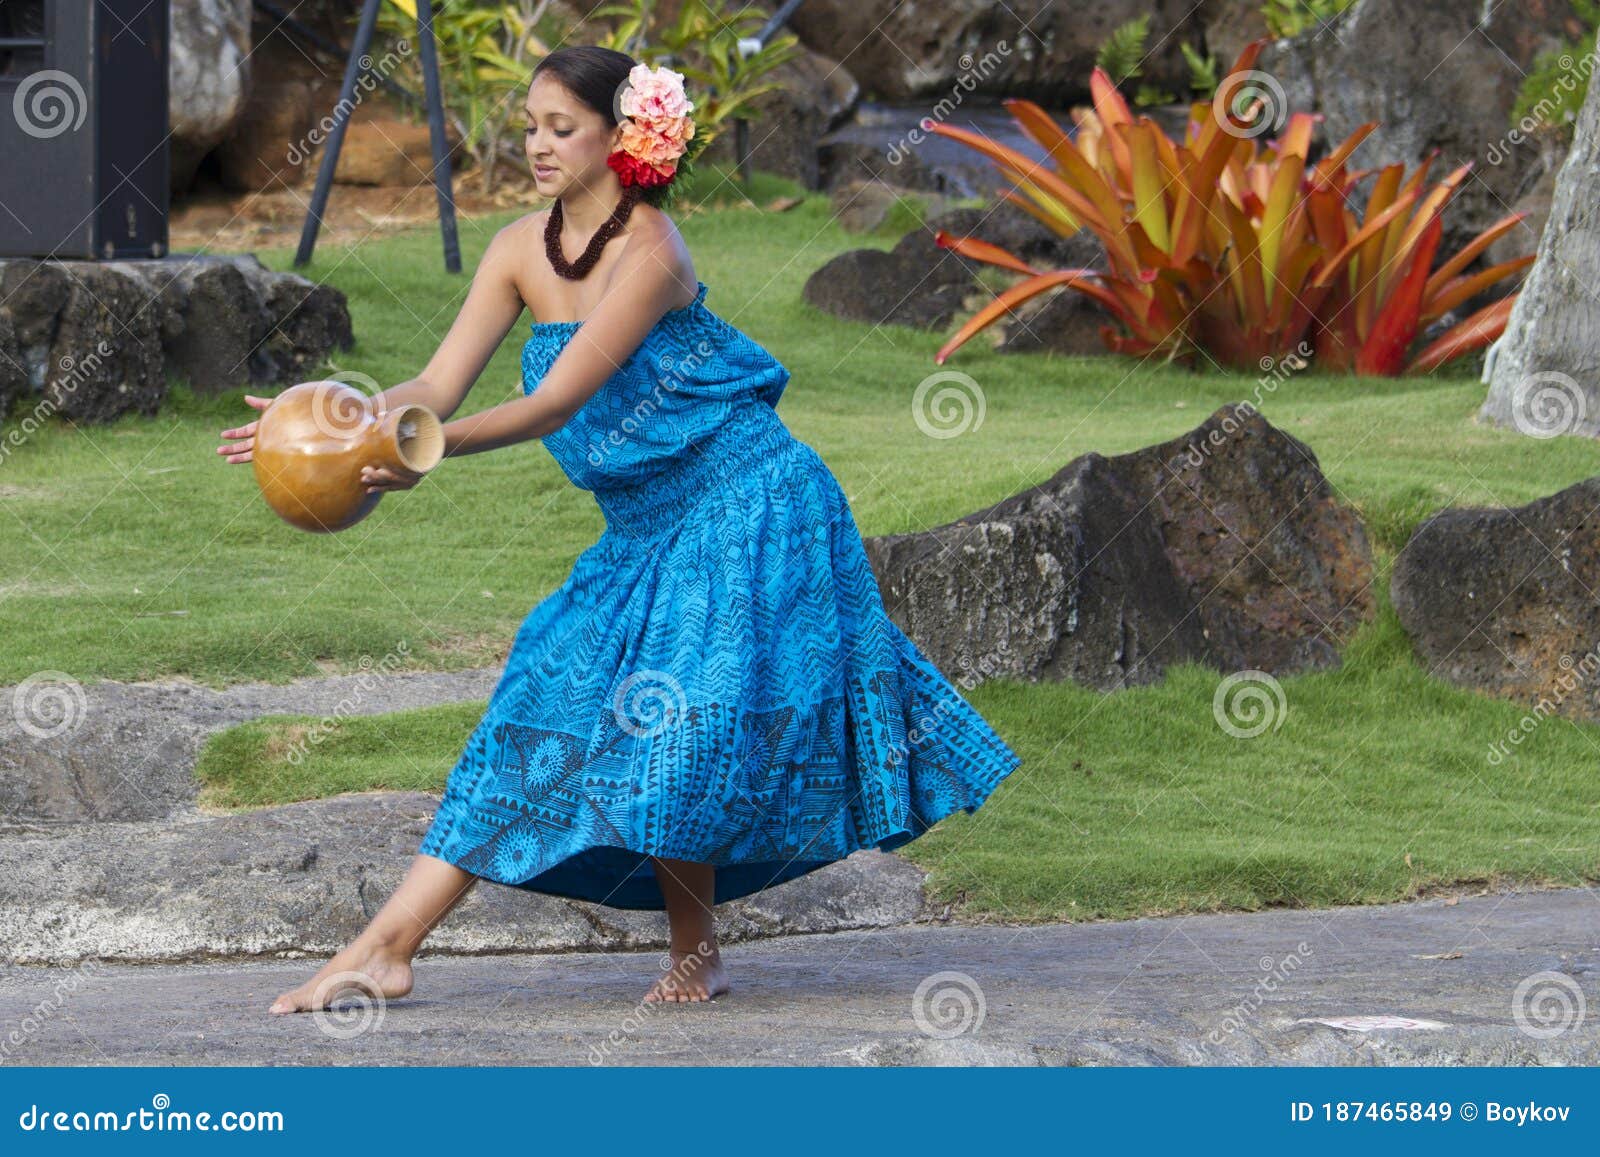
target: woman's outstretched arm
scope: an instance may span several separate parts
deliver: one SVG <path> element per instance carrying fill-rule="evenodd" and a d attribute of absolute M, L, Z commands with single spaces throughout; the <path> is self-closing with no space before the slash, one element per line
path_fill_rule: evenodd
<path fill-rule="evenodd" d="M 448 418 L 458 407 L 524 308 L 515 279 L 515 265 L 521 244 L 515 235 L 519 222 L 497 231 L 479 262 L 467 297 L 447 336 L 420 375 L 374 395 L 369 401 L 376 413 L 408 404 L 420 403 L 429 407 L 443 420 Z M 240 440 L 218 446 L 217 451 L 231 465 L 251 462 L 259 419 L 242 426 L 221 431 L 221 438 Z M 274 399 L 245 395 L 245 402 L 256 410 L 265 410 Z"/>
<path fill-rule="evenodd" d="M 445 456 L 476 453 L 544 436 L 561 428 L 621 366 L 669 309 L 697 284 L 682 272 L 690 267 L 676 230 L 669 226 L 663 230 L 630 234 L 599 305 L 573 334 L 535 392 L 445 425 Z"/>
<path fill-rule="evenodd" d="M 419 375 L 372 396 L 374 410 L 380 412 L 409 404 L 425 404 L 445 421 L 456 411 L 525 308 L 516 281 L 516 263 L 525 252 L 526 240 L 516 236 L 526 223 L 520 220 L 499 230 L 491 240 L 475 272 L 470 290 L 449 332 Z"/>

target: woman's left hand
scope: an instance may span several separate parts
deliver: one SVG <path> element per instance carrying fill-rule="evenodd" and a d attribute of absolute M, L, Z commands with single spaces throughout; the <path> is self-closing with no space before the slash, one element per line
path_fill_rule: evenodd
<path fill-rule="evenodd" d="M 401 470 L 391 470 L 387 467 L 370 466 L 362 468 L 361 479 L 366 493 L 408 489 L 414 487 L 424 476 Z"/>

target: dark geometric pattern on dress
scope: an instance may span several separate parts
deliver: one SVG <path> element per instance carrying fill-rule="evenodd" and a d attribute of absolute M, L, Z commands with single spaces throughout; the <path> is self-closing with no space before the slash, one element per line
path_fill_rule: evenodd
<path fill-rule="evenodd" d="M 774 410 L 790 375 L 767 351 L 705 307 L 702 282 L 693 305 L 666 313 L 626 362 L 545 445 L 572 483 L 592 492 L 607 522 L 602 537 L 579 555 L 567 579 L 525 617 L 485 714 L 469 738 L 419 850 L 498 883 L 625 908 L 663 908 L 650 856 L 716 864 L 717 903 L 795 878 L 865 847 L 901 847 L 956 810 L 974 811 L 1022 761 L 887 616 L 852 513 L 835 478 L 812 448 L 794 437 Z M 532 392 L 580 323 L 536 323 L 523 354 L 524 392 Z"/>

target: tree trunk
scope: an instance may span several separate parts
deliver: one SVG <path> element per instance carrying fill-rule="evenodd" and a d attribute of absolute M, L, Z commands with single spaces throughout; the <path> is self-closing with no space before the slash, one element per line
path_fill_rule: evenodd
<path fill-rule="evenodd" d="M 1511 314 L 1505 334 L 1494 344 L 1484 374 L 1490 390 L 1478 418 L 1540 437 L 1562 434 L 1600 435 L 1600 218 L 1600 78 L 1592 77 L 1576 127 L 1573 145 L 1557 176 L 1550 217 L 1540 239 L 1536 260 Z"/>

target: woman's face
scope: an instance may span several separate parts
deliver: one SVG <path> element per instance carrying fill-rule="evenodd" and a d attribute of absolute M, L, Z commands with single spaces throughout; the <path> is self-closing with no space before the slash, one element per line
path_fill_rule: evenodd
<path fill-rule="evenodd" d="M 572 188 L 593 189 L 605 175 L 612 172 L 604 161 L 617 148 L 621 135 L 621 126 L 608 128 L 600 114 L 584 105 L 549 74 L 541 74 L 532 81 L 524 107 L 526 116 L 525 149 L 539 194 L 558 198 Z"/>

